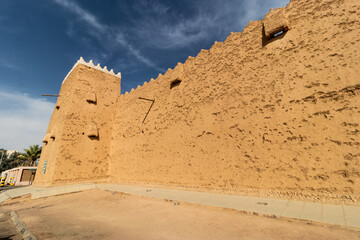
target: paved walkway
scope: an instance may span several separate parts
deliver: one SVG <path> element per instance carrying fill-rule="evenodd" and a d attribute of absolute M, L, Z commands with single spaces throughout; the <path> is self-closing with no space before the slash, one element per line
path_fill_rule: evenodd
<path fill-rule="evenodd" d="M 185 191 L 168 189 L 118 185 L 106 184 L 79 184 L 75 185 L 46 188 L 32 187 L 27 187 L 9 190 L 5 191 L 0 194 L 0 204 L 8 199 L 30 194 L 33 199 L 51 196 L 82 191 L 96 188 L 116 192 L 121 192 L 136 195 L 170 200 L 219 207 L 239 210 L 248 213 L 274 217 L 283 217 L 337 225 L 360 229 L 360 206 L 338 205 L 289 200 L 275 199 L 253 197 L 197 192 Z"/>

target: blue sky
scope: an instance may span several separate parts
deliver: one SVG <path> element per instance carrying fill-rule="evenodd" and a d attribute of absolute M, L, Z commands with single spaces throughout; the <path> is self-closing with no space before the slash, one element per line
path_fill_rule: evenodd
<path fill-rule="evenodd" d="M 151 78 L 155 78 L 169 68 L 174 68 L 178 62 L 183 62 L 190 56 L 196 56 L 201 49 L 209 49 L 215 41 L 224 41 L 231 32 L 241 32 L 250 20 L 262 19 L 269 9 L 286 6 L 289 0 L 183 0 L 179 1 L 167 0 L 91 0 L 0 0 L 0 148 L 21 150 L 33 144 L 40 144 L 45 134 L 56 98 L 43 98 L 40 94 L 58 94 L 62 81 L 79 57 L 83 56 L 86 61 L 93 59 L 95 64 L 99 63 L 122 74 L 122 92 L 128 91 Z"/>

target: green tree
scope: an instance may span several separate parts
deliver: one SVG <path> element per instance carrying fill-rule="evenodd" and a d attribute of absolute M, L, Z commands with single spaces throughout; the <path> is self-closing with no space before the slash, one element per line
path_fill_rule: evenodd
<path fill-rule="evenodd" d="M 2 155 L 2 161 L 0 165 L 0 172 L 17 167 L 23 163 L 23 161 L 19 160 L 18 157 L 19 153 L 16 152 L 10 155 L 8 155 L 6 154 L 6 150 L 4 150 L 4 154 L 1 154 L 0 153 L 0 158 L 1 156 Z"/>
<path fill-rule="evenodd" d="M 33 166 L 35 162 L 38 158 L 40 158 L 42 147 L 39 147 L 39 145 L 33 145 L 28 148 L 30 149 L 22 149 L 26 152 L 25 153 L 21 153 L 18 157 L 19 160 L 27 161 L 29 162 L 31 166 Z"/>

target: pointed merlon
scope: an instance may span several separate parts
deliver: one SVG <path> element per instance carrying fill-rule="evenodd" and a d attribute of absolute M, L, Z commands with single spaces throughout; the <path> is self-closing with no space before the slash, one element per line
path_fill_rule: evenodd
<path fill-rule="evenodd" d="M 72 68 L 66 76 L 63 81 L 63 84 L 67 78 L 76 67 L 79 64 L 81 64 L 89 67 L 92 68 L 96 69 L 105 73 L 116 77 L 121 79 L 121 74 L 119 71 L 116 75 L 112 69 L 109 71 L 106 66 L 103 68 L 102 69 L 99 62 L 96 66 L 95 66 L 92 59 L 88 63 L 83 59 L 85 58 L 81 57 L 79 59 Z"/>
<path fill-rule="evenodd" d="M 100 65 L 101 64 L 97 64 L 95 67 L 95 69 L 102 71 L 103 71 L 103 70 Z"/>

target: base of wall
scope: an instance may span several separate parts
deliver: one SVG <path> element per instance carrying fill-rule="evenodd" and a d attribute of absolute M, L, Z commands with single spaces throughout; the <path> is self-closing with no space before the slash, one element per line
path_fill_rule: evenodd
<path fill-rule="evenodd" d="M 344 194 L 332 194 L 315 192 L 309 192 L 303 191 L 301 192 L 289 190 L 263 189 L 237 189 L 235 188 L 231 189 L 225 188 L 203 187 L 196 187 L 173 184 L 162 184 L 154 182 L 151 183 L 147 182 L 138 182 L 122 180 L 123 181 L 118 181 L 109 178 L 105 179 L 101 179 L 92 181 L 87 180 L 66 182 L 66 181 L 49 184 L 42 184 L 38 183 L 33 185 L 36 187 L 48 187 L 67 186 L 77 184 L 114 184 L 134 186 L 139 186 L 155 188 L 167 188 L 179 190 L 213 193 L 235 195 L 248 196 L 255 197 L 274 198 L 288 200 L 295 200 L 315 202 L 322 203 L 345 204 L 350 205 L 360 206 L 360 195 L 352 194 L 354 195 Z"/>
<path fill-rule="evenodd" d="M 344 204 L 338 205 L 322 203 L 314 203 L 307 201 L 300 201 L 286 200 L 274 198 L 265 198 L 242 196 L 236 196 L 224 194 L 217 194 L 192 191 L 184 191 L 165 188 L 156 188 L 136 186 L 109 184 L 75 184 L 75 185 L 47 188 L 37 188 L 31 187 L 9 190 L 4 193 L 0 194 L 0 199 L 3 194 L 9 197 L 0 202 L 0 204 L 9 199 L 25 195 L 30 193 L 32 199 L 44 198 L 49 197 L 95 189 L 110 191 L 114 193 L 117 192 L 134 195 L 142 197 L 162 199 L 173 203 L 173 205 L 177 205 L 181 202 L 236 210 L 244 213 L 265 216 L 273 218 L 285 218 L 303 220 L 313 223 L 318 223 L 335 225 L 356 230 L 360 229 L 360 221 L 358 220 L 360 215 L 360 206 L 352 206 Z"/>

